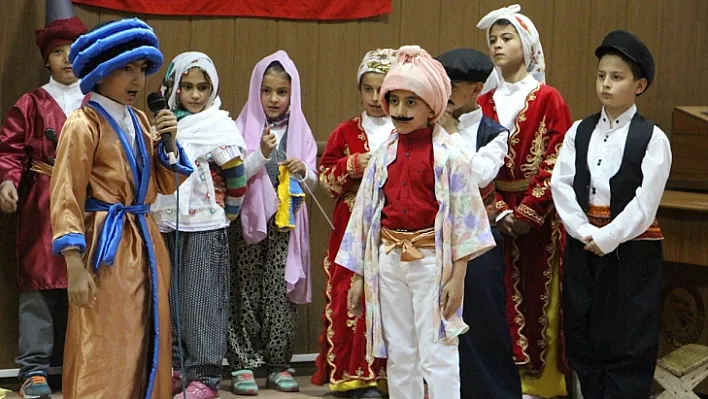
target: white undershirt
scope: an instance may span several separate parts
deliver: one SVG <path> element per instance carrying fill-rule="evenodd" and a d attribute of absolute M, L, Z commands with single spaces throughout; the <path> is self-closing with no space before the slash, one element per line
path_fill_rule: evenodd
<path fill-rule="evenodd" d="M 370 116 L 364 111 L 361 116 L 361 121 L 362 127 L 366 133 L 370 152 L 373 153 L 382 145 L 391 134 L 394 129 L 394 126 L 390 117 L 389 116 L 375 117 Z"/>
<path fill-rule="evenodd" d="M 90 92 L 91 100 L 100 104 L 113 119 L 117 122 L 119 126 L 124 132 L 131 148 L 135 149 L 135 137 L 136 133 L 133 124 L 127 105 L 123 105 L 96 92 Z"/>
<path fill-rule="evenodd" d="M 538 81 L 529 73 L 525 78 L 518 82 L 514 83 L 502 82 L 493 94 L 493 98 L 499 123 L 505 127 L 513 134 L 515 125 L 516 118 L 525 105 L 528 94 L 538 85 Z"/>
<path fill-rule="evenodd" d="M 84 96 L 80 88 L 80 80 L 70 85 L 64 85 L 58 82 L 51 77 L 48 83 L 42 86 L 43 89 L 49 93 L 62 110 L 68 119 L 73 111 L 81 107 Z"/>

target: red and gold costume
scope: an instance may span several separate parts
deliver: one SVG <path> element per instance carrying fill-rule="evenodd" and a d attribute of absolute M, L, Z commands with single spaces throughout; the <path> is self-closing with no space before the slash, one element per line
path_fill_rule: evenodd
<path fill-rule="evenodd" d="M 319 171 L 319 181 L 336 202 L 332 220 L 335 230 L 331 232 L 328 248 L 323 264 L 327 279 L 325 294 L 324 330 L 320 337 L 321 352 L 316 361 L 318 370 L 312 378 L 313 384 L 318 385 L 329 383 L 334 391 L 346 391 L 376 385 L 376 381 L 385 378 L 385 361 L 381 359 L 366 359 L 366 321 L 364 317 L 357 318 L 347 309 L 347 295 L 354 273 L 334 262 L 354 206 L 356 195 L 363 172 L 359 167 L 358 156 L 370 151 L 367 134 L 362 126 L 362 116 L 344 122 L 338 126 L 330 136 L 320 162 Z"/>
<path fill-rule="evenodd" d="M 507 303 L 507 312 L 514 348 L 514 358 L 524 374 L 540 374 L 546 365 L 549 347 L 557 344 L 562 348 L 560 325 L 559 276 L 562 269 L 562 250 L 564 246 L 565 234 L 562 224 L 554 209 L 549 183 L 552 172 L 566 132 L 572 124 L 569 109 L 558 91 L 552 87 L 537 82 L 536 87 L 527 95 L 524 106 L 515 119 L 515 124 L 509 140 L 509 152 L 496 180 L 497 198 L 495 206 L 498 212 L 512 211 L 515 218 L 531 224 L 531 233 L 515 237 L 505 236 Z M 498 121 L 492 90 L 479 98 L 484 114 Z M 558 368 L 561 372 L 567 370 L 562 350 L 558 350 Z"/>

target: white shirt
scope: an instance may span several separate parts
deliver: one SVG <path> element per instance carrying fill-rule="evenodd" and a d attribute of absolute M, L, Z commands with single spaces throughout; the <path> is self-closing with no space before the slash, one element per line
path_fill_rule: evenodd
<path fill-rule="evenodd" d="M 119 103 L 95 92 L 90 92 L 91 100 L 100 104 L 106 111 L 118 124 L 125 134 L 129 144 L 134 151 L 136 149 L 135 144 L 136 131 L 135 131 L 132 120 L 128 111 L 128 106 Z"/>
<path fill-rule="evenodd" d="M 367 136 L 368 143 L 370 152 L 373 153 L 382 145 L 391 134 L 395 127 L 394 126 L 390 117 L 389 116 L 379 117 L 374 117 L 370 116 L 364 111 L 361 116 L 361 124 Z"/>
<path fill-rule="evenodd" d="M 615 250 L 620 244 L 633 239 L 645 232 L 654 221 L 670 170 L 672 157 L 669 141 L 663 132 L 656 124 L 641 165 L 643 176 L 642 185 L 637 188 L 635 197 L 611 223 L 601 228 L 592 225 L 578 203 L 572 186 L 575 175 L 575 137 L 580 121 L 576 121 L 567 133 L 551 178 L 551 187 L 555 206 L 569 234 L 578 240 L 585 241 L 583 237 L 591 237 L 601 250 L 606 254 Z M 621 166 L 630 123 L 637 109 L 634 105 L 612 122 L 603 108 L 600 119 L 591 136 L 587 156 L 589 170 L 591 178 L 590 183 L 589 204 L 595 206 L 609 206 L 611 202 L 610 180 L 618 171 Z"/>
<path fill-rule="evenodd" d="M 493 99 L 496 106 L 496 111 L 499 123 L 505 127 L 513 134 L 514 132 L 516 118 L 525 105 L 528 94 L 537 87 L 538 81 L 529 73 L 525 78 L 518 82 L 514 83 L 502 82 L 493 94 Z"/>
<path fill-rule="evenodd" d="M 60 83 L 50 77 L 50 81 L 41 87 L 46 90 L 59 106 L 67 117 L 75 110 L 81 107 L 84 96 L 80 88 L 80 80 L 68 86 Z"/>
<path fill-rule="evenodd" d="M 247 179 L 249 179 L 259 172 L 271 158 L 265 158 L 260 148 L 260 143 L 258 148 L 247 156 L 244 162 L 244 166 Z M 318 181 L 317 175 L 315 171 L 309 169 L 306 164 L 307 171 L 304 179 L 300 179 L 299 175 L 294 177 L 304 184 L 312 191 L 315 189 Z M 276 147 L 270 155 L 274 156 L 287 129 L 287 125 L 271 128 L 271 132 L 276 136 Z"/>
<path fill-rule="evenodd" d="M 477 185 L 481 188 L 486 186 L 494 180 L 503 164 L 508 151 L 508 141 L 509 135 L 507 131 L 499 133 L 493 140 L 481 148 L 476 148 L 478 131 L 480 123 L 482 119 L 482 109 L 479 108 L 471 112 L 461 115 L 457 124 L 458 132 L 464 139 L 465 143 L 476 152 L 472 157 L 471 165 L 473 171 L 477 177 Z"/>

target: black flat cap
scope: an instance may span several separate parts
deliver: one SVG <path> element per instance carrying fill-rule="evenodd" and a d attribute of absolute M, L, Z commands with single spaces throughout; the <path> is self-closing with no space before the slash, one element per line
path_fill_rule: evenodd
<path fill-rule="evenodd" d="M 485 82 L 495 66 L 486 54 L 470 48 L 459 48 L 444 53 L 435 58 L 444 66 L 448 76 L 453 83 L 464 82 Z"/>
<path fill-rule="evenodd" d="M 631 33 L 625 30 L 615 30 L 606 35 L 601 44 L 595 51 L 595 55 L 600 58 L 608 52 L 613 50 L 619 52 L 637 64 L 641 70 L 643 75 L 638 78 L 647 78 L 647 88 L 650 86 L 654 78 L 655 70 L 655 65 L 651 53 L 644 43 Z"/>

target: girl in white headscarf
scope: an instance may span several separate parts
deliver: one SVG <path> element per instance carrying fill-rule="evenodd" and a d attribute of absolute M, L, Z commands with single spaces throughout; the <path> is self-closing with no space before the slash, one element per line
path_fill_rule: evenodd
<path fill-rule="evenodd" d="M 186 52 L 177 56 L 169 66 L 162 83 L 162 93 L 167 100 L 168 106 L 178 119 L 178 138 L 195 171 L 179 188 L 179 207 L 175 195 L 160 196 L 151 208 L 170 253 L 172 268 L 172 278 L 169 297 L 173 331 L 173 392 L 176 398 L 182 399 L 182 379 L 186 384 L 186 398 L 191 399 L 219 398 L 218 390 L 221 382 L 221 366 L 227 347 L 227 333 L 230 291 L 230 262 L 227 229 L 230 223 L 239 213 L 246 187 L 246 178 L 242 158 L 245 153 L 245 143 L 228 112 L 220 109 L 221 102 L 218 95 L 219 79 L 213 62 L 207 55 L 197 52 Z M 180 367 L 178 336 L 175 330 L 177 317 L 181 321 L 183 358 L 186 368 L 184 377 L 178 371 Z M 180 254 L 175 259 L 175 247 Z"/>
<path fill-rule="evenodd" d="M 521 7 L 515 5 L 490 12 L 479 22 L 478 27 L 485 30 L 490 54 L 496 67 L 485 86 L 487 93 L 479 97 L 478 101 L 485 115 L 498 121 L 510 131 L 509 152 L 495 182 L 498 200 L 494 207 L 500 212 L 496 219 L 497 227 L 505 236 L 507 287 L 507 314 L 511 331 L 515 360 L 521 371 L 523 393 L 540 397 L 549 397 L 566 394 L 564 371 L 568 371 L 562 353 L 560 314 L 560 276 L 564 236 L 563 228 L 554 210 L 549 186 L 551 173 L 565 134 L 572 122 L 568 108 L 560 93 L 554 88 L 545 84 L 545 59 L 538 32 L 530 19 L 520 13 Z"/>

